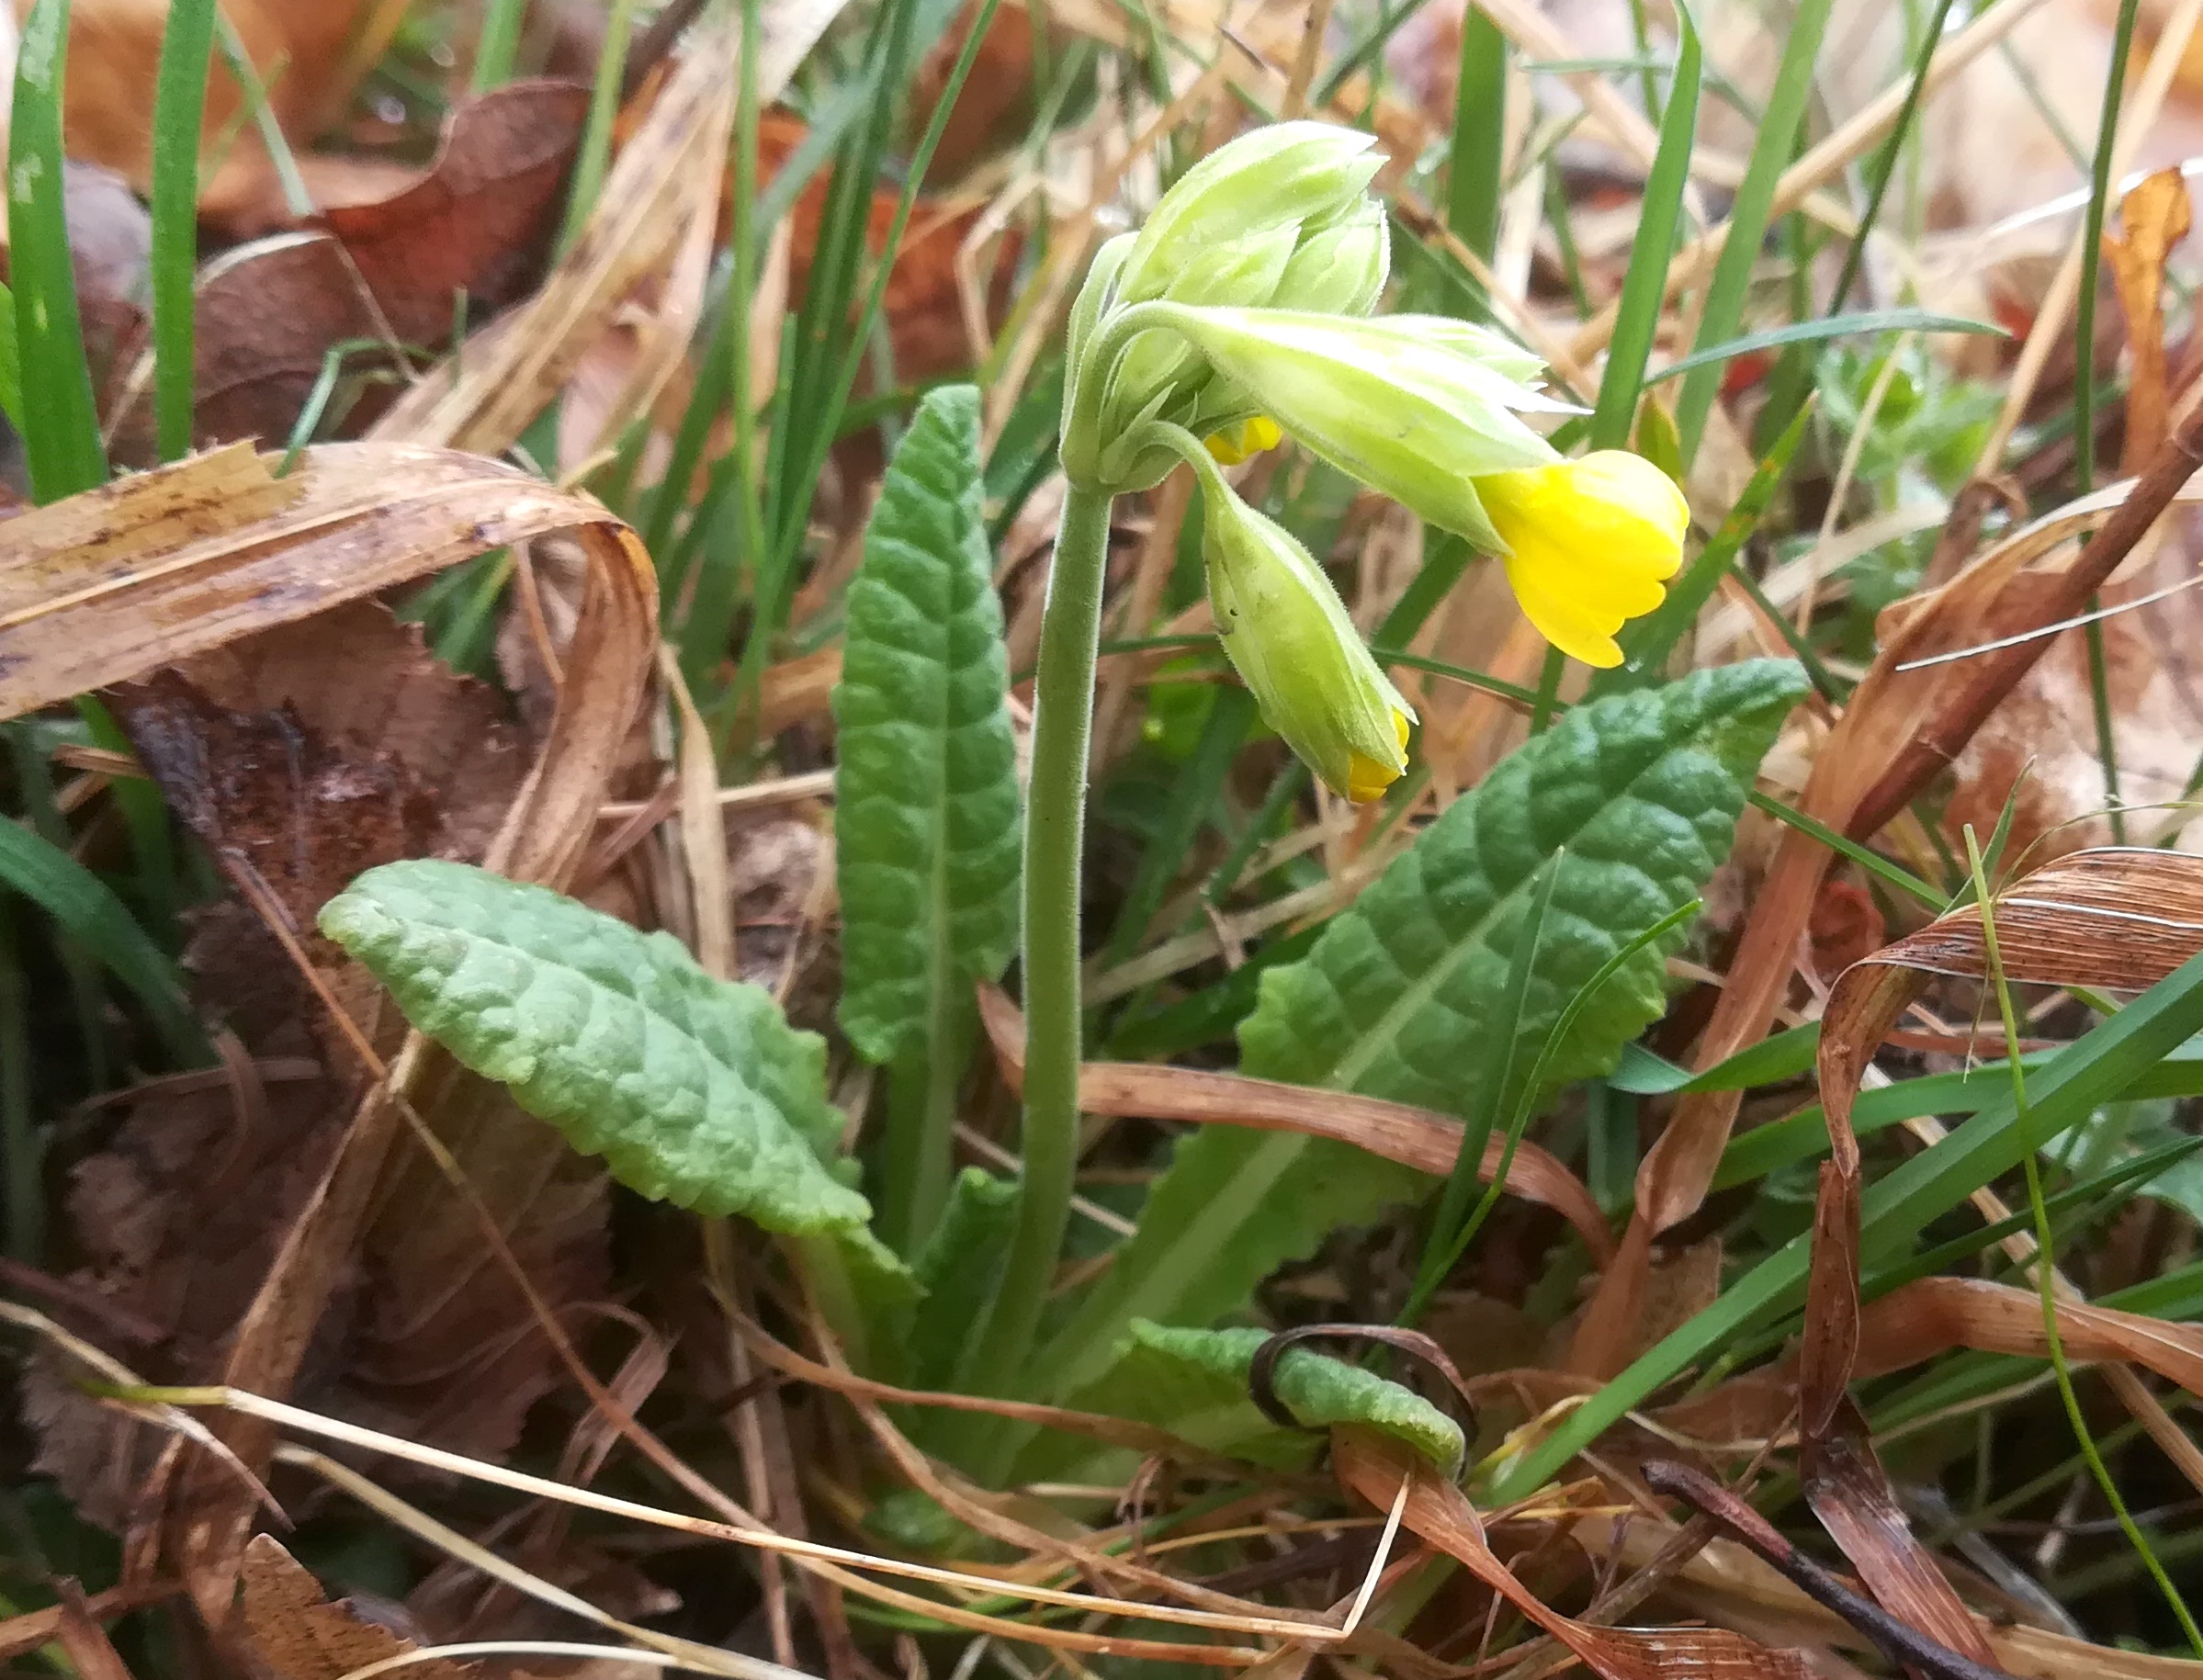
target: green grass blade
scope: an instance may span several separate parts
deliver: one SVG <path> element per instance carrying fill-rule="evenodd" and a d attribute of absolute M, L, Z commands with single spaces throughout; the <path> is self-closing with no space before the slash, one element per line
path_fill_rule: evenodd
<path fill-rule="evenodd" d="M 20 436 L 25 429 L 21 373 L 17 344 L 14 296 L 9 287 L 0 283 L 0 411 Z"/>
<path fill-rule="evenodd" d="M 162 460 L 172 461 L 190 453 L 193 440 L 195 319 L 199 152 L 206 88 L 214 38 L 217 0 L 174 0 L 164 31 L 156 85 L 152 142 L 150 283 L 154 357 L 154 408 L 158 446 Z"/>
<path fill-rule="evenodd" d="M 1778 181 L 1790 162 L 1813 89 L 1813 73 L 1834 0 L 1801 0 L 1790 17 L 1783 53 L 1745 171 L 1732 205 L 1727 237 L 1708 286 L 1694 350 L 1701 351 L 1734 337 L 1742 319 L 1753 270 L 1761 252 Z M 1694 458 L 1722 379 L 1718 367 L 1705 365 L 1688 373 L 1677 407 L 1677 423 L 1684 460 Z"/>
<path fill-rule="evenodd" d="M 42 504 L 105 483 L 108 470 L 82 332 L 66 220 L 62 102 L 68 43 L 70 0 L 37 0 L 20 38 L 10 131 L 8 178 L 9 242 L 21 388 L 23 437 L 33 495 Z"/>
<path fill-rule="evenodd" d="M 1623 447 L 1629 439 L 1661 312 L 1681 213 L 1695 135 L 1701 76 L 1701 47 L 1695 20 L 1687 6 L 1678 5 L 1679 44 L 1671 92 L 1660 127 L 1657 151 L 1647 180 L 1636 237 L 1619 302 L 1615 326 L 1589 431 L 1593 449 Z"/>
<path fill-rule="evenodd" d="M 1506 96 L 1508 74 L 1508 39 L 1482 10 L 1471 6 L 1463 19 L 1456 110 L 1451 152 L 1447 209 L 1448 224 L 1465 246 L 1489 264 L 1495 252 L 1504 188 Z"/>
<path fill-rule="evenodd" d="M 206 1040 L 186 999 L 175 964 L 152 941 L 111 888 L 68 853 L 16 822 L 0 820 L 0 881 L 37 903 L 72 937 L 106 964 L 141 1000 L 172 1055 L 181 1064 L 197 1065 L 206 1059 Z"/>
<path fill-rule="evenodd" d="M 470 92 L 478 95 L 501 85 L 514 76 L 526 0 L 488 0 L 484 11 L 469 86 Z"/>
<path fill-rule="evenodd" d="M 43 1178 L 44 1144 L 36 1123 L 31 1086 L 33 1046 L 28 1023 L 28 987 L 23 973 L 15 908 L 10 895 L 0 894 L 0 1178 L 5 1178 L 5 1253 L 26 1265 L 40 1265 L 43 1257 L 46 1196 Z"/>
<path fill-rule="evenodd" d="M 1415 1325 L 1474 1230 L 1468 1217 L 1489 1137 L 1513 1107 L 1527 998 L 1553 894 L 1567 856 L 1565 850 L 1556 850 L 1544 868 L 1511 958 L 1504 989 L 1491 1020 L 1497 1027 L 1497 1076 L 1484 1085 L 1463 1122 L 1454 1162 L 1429 1223 L 1414 1284 L 1396 1321 L 1405 1326 Z M 1589 986 L 1595 988 L 1610 972 L 1603 966 Z M 1565 1010 L 1553 1030 L 1572 1023 Z M 1617 955 L 1635 955 L 1633 943 Z"/>
<path fill-rule="evenodd" d="M 1696 374 L 1744 355 L 1766 349 L 1791 347 L 1840 337 L 1903 332 L 2010 336 L 2005 329 L 1993 322 L 1911 308 L 1819 317 L 1751 333 L 1698 349 L 1648 376 L 1647 385 Z"/>
<path fill-rule="evenodd" d="M 1810 1251 L 1801 1236 L 1758 1264 L 1703 1310 L 1610 1381 L 1534 1449 L 1499 1469 L 1487 1493 L 1494 1502 L 1510 1501 L 1550 1481 L 1575 1455 L 1658 1389 L 1727 1344 L 1802 1302 Z M 2149 1067 L 2203 1029 L 2203 956 L 2197 956 L 2046 1064 L 2029 1089 L 2036 1142 L 2059 1134 L 2129 1087 Z M 1901 1166 L 1866 1192 L 1862 1227 L 1862 1260 L 1881 1261 L 1974 1190 L 2017 1167 L 2028 1144 L 2007 1098 L 1993 1101 L 1943 1140 Z"/>
<path fill-rule="evenodd" d="M 634 0 L 611 0 L 604 41 L 598 57 L 588 115 L 575 163 L 559 249 L 562 253 L 571 248 L 594 208 L 609 166 L 613 128 L 617 116 L 634 12 Z"/>

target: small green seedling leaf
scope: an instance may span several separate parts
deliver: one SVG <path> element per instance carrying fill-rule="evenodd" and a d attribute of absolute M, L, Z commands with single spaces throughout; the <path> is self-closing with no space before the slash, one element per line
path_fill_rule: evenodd
<path fill-rule="evenodd" d="M 1400 1441 L 1449 1476 L 1458 1473 L 1465 1450 L 1463 1430 L 1453 1419 L 1410 1390 L 1354 1365 L 1295 1346 L 1279 1356 L 1271 1378 L 1276 1397 L 1305 1427 L 1305 1433 L 1283 1429 L 1258 1411 L 1249 1395 L 1249 1365 L 1270 1334 L 1257 1327 L 1211 1330 L 1168 1327 L 1135 1319 L 1116 1361 L 1101 1381 L 1077 1397 L 1076 1405 L 1153 1423 L 1200 1447 L 1270 1467 L 1305 1466 L 1322 1443 L 1321 1431 L 1337 1423 L 1362 1424 Z"/>
<path fill-rule="evenodd" d="M 408 1020 L 475 1072 L 508 1085 L 523 1108 L 557 1127 L 578 1151 L 604 1156 L 616 1179 L 641 1194 L 715 1216 L 740 1213 L 770 1231 L 806 1235 L 856 1232 L 870 1219 L 866 1200 L 837 1177 L 828 1161 L 841 1122 L 823 1096 L 823 1040 L 788 1026 L 776 1002 L 762 988 L 710 976 L 670 934 L 642 931 L 555 892 L 453 862 L 417 859 L 372 868 L 323 908 L 318 925 L 386 986 Z"/>

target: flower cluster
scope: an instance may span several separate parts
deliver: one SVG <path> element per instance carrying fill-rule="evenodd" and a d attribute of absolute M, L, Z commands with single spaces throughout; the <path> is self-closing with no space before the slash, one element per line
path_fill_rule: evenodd
<path fill-rule="evenodd" d="M 1405 771 L 1409 709 L 1366 650 L 1321 568 L 1290 534 L 1244 504 L 1217 470 L 1290 436 L 1316 456 L 1500 560 L 1527 617 L 1559 649 L 1595 666 L 1618 664 L 1620 626 L 1657 605 L 1679 561 L 1689 511 L 1677 486 L 1649 462 L 1618 450 L 1565 461 L 1524 417 L 1572 412 L 1533 388 L 1542 363 L 1497 333 L 1449 318 L 1370 315 L 1388 275 L 1387 221 L 1368 186 L 1379 165 L 1366 135 L 1316 122 L 1288 122 L 1255 130 L 1211 154 L 1172 186 L 1142 229 L 1104 244 L 1072 311 L 1061 460 L 1074 485 L 1111 494 L 1153 487 L 1180 460 L 1191 461 L 1203 479 L 1209 592 L 1226 649 L 1270 723 L 1331 788 L 1353 800 L 1374 798 Z"/>

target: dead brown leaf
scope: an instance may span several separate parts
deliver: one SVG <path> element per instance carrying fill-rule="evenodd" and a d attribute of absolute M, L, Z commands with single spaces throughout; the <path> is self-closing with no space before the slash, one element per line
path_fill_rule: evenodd
<path fill-rule="evenodd" d="M 242 1592 L 235 1638 L 246 1652 L 278 1680 L 335 1680 L 360 1668 L 403 1655 L 419 1648 L 354 1608 L 349 1600 L 330 1601 L 313 1575 L 297 1562 L 272 1536 L 256 1534 L 245 1547 L 240 1576 Z M 478 1669 L 440 1658 L 408 1663 L 404 1672 L 424 1680 L 470 1680 Z"/>
<path fill-rule="evenodd" d="M 2163 303 L 2164 272 L 2168 254 L 2187 235 L 2193 212 L 2184 176 L 2177 167 L 2154 173 L 2125 195 L 2120 205 L 2121 234 L 2104 236 L 2104 249 L 2127 320 L 2131 367 L 2121 460 L 2126 474 L 2137 472 L 2164 444 L 2170 411 Z"/>
<path fill-rule="evenodd" d="M 352 1018 L 370 1026 L 379 991 L 313 930 L 320 908 L 366 868 L 408 856 L 480 858 L 518 787 L 525 768 L 523 742 L 502 701 L 485 685 L 454 673 L 430 656 L 418 626 L 399 624 L 379 603 L 356 601 L 307 622 L 251 636 L 110 693 L 111 703 L 145 766 L 181 818 L 227 867 L 247 869 L 269 888 L 321 972 L 340 983 Z M 284 973 L 279 948 L 245 930 L 234 930 L 277 976 Z M 234 967 L 235 960 L 202 946 L 198 957 Z"/>
<path fill-rule="evenodd" d="M 1523 1584 L 1490 1548 L 1481 1517 L 1464 1494 L 1416 1456 L 1364 1429 L 1350 1426 L 1333 1429 L 1333 1463 L 1342 1485 L 1382 1511 L 1404 1497 L 1402 1526 L 1452 1556 L 1604 1680 L 1658 1680 L 1678 1670 L 1717 1680 L 1802 1680 L 1811 1671 L 1798 1652 L 1771 1649 L 1723 1628 L 1680 1628 L 1649 1631 L 1593 1627 L 1560 1614 Z"/>
<path fill-rule="evenodd" d="M 333 349 L 341 344 L 364 345 L 345 366 L 395 374 L 395 352 L 375 345 L 440 347 L 469 313 L 491 313 L 520 300 L 538 276 L 588 103 L 588 89 L 570 83 L 537 81 L 509 85 L 460 104 L 448 119 L 438 156 L 408 185 L 381 201 L 331 208 L 322 228 L 280 233 L 232 251 L 209 264 L 198 283 L 195 427 L 203 445 L 254 436 L 273 445 L 286 443 Z M 118 449 L 145 451 L 150 400 L 142 390 L 119 427 Z"/>
<path fill-rule="evenodd" d="M 269 111 L 291 143 L 301 151 L 348 97 L 359 75 L 376 62 L 402 10 L 373 0 L 224 0 L 225 12 L 265 88 Z M 115 169 L 142 194 L 150 187 L 152 169 L 152 100 L 167 7 L 138 0 L 76 0 L 71 10 L 63 133 L 70 156 Z M 269 157 L 246 113 L 239 83 L 217 63 L 209 75 L 204 119 L 200 206 L 203 215 L 238 233 L 257 231 L 284 219 L 283 197 Z M 28 16 L 32 0 L 13 0 L 18 23 Z M 214 141 L 233 135 L 227 150 L 217 155 Z"/>

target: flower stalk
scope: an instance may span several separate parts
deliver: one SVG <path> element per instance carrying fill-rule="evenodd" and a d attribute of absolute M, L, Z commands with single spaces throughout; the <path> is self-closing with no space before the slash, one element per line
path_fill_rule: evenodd
<path fill-rule="evenodd" d="M 1082 1009 L 1079 904 L 1087 775 L 1102 604 L 1106 579 L 1112 495 L 1073 485 L 1067 492 L 1047 586 L 1036 671 L 1033 765 L 1025 814 L 1022 976 L 1026 1029 L 1021 1192 L 1011 1242 L 983 1333 L 977 1339 L 968 1392 L 1005 1394 L 1017 1390 L 1061 1252 L 1077 1168 Z"/>
<path fill-rule="evenodd" d="M 1540 362 L 1497 333 L 1440 316 L 1370 317 L 1390 273 L 1386 214 L 1367 189 L 1379 166 L 1368 136 L 1320 123 L 1288 122 L 1252 131 L 1203 160 L 1166 194 L 1144 227 L 1102 244 L 1070 313 L 1059 460 L 1068 483 L 1043 617 L 1025 846 L 1022 982 L 1026 1020 L 1022 1170 L 1017 1223 L 983 1330 L 968 1346 L 962 1387 L 999 1394 L 1033 1387 L 1026 1367 L 1062 1249 L 1077 1165 L 1081 1035 L 1079 889 L 1093 685 L 1113 498 L 1153 488 L 1183 460 L 1201 479 L 1209 595 L 1225 649 L 1266 720 L 1332 791 L 1357 803 L 1380 797 L 1405 772 L 1413 713 L 1366 648 L 1329 580 L 1297 537 L 1241 500 L 1219 470 L 1290 436 L 1312 454 L 1502 562 L 1522 608 L 1556 648 L 1594 665 L 1620 660 L 1612 632 L 1658 603 L 1679 558 L 1688 511 L 1677 488 L 1644 461 L 1612 450 L 1565 462 L 1526 417 L 1572 412 L 1534 389 Z M 1019 1438 L 998 1430 L 989 1469 L 1006 1474 Z"/>

